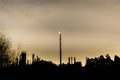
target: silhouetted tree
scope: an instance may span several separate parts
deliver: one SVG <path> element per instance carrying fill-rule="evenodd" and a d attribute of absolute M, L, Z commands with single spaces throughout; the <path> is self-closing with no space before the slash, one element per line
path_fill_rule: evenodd
<path fill-rule="evenodd" d="M 118 64 L 120 64 L 120 57 L 116 55 L 114 57 L 114 62 Z"/>
<path fill-rule="evenodd" d="M 9 65 L 11 60 L 10 59 L 11 56 L 9 55 L 11 46 L 11 42 L 10 41 L 4 34 L 0 33 L 0 67 L 5 67 Z"/>
<path fill-rule="evenodd" d="M 120 69 L 120 57 L 116 55 L 114 57 L 114 69 L 116 69 L 120 70 L 119 67 Z"/>
<path fill-rule="evenodd" d="M 106 62 L 105 62 L 107 66 L 111 66 L 113 62 L 113 61 L 109 55 L 108 53 L 105 57 L 106 57 Z"/>

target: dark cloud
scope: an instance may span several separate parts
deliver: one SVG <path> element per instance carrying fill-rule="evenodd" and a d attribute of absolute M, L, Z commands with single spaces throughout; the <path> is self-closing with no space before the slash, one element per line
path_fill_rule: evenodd
<path fill-rule="evenodd" d="M 73 3 L 76 2 L 74 3 L 78 2 L 82 4 L 84 3 L 89 4 L 96 4 L 107 3 L 113 2 L 111 3 L 115 2 L 119 2 L 119 0 L 16 0 L 17 1 L 25 3 L 32 3 L 30 4 L 37 3 L 61 3 L 59 2 L 64 3 L 64 2 L 67 3 Z M 108 1 L 109 1 L 110 2 L 108 2 Z M 15 0 L 14 0 L 14 1 L 15 1 Z"/>
<path fill-rule="evenodd" d="M 57 4 L 55 5 L 59 4 L 63 4 L 67 5 L 70 4 L 70 5 L 74 4 L 87 5 L 91 5 L 92 6 L 103 5 L 101 4 L 105 5 L 103 4 L 115 3 L 119 3 L 119 0 L 0 0 L 0 3 L 5 4 L 3 3 L 7 3 L 14 4 L 12 3 L 19 4 L 26 4 L 35 5 L 39 4 L 37 5 L 48 4 L 46 5 L 53 4 Z"/>

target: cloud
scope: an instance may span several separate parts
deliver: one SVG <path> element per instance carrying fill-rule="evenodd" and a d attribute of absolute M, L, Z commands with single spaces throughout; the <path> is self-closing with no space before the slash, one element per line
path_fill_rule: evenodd
<path fill-rule="evenodd" d="M 37 47 L 36 53 L 41 53 L 41 56 L 45 56 L 49 57 L 50 54 L 54 55 L 54 54 L 59 52 L 57 52 L 58 44 L 58 36 L 56 32 L 61 31 L 63 35 L 63 50 L 67 58 L 68 55 L 73 55 L 74 52 L 77 55 L 83 55 L 84 52 L 84 59 L 86 55 L 90 56 L 91 55 L 97 55 L 94 53 L 100 52 L 101 51 L 94 50 L 94 49 L 104 47 L 107 49 L 110 46 L 115 47 L 119 45 L 119 40 L 120 40 L 119 36 L 120 26 L 119 20 L 120 22 L 120 18 L 119 14 L 120 14 L 119 8 L 120 10 L 119 0 L 0 0 L 0 30 L 3 29 L 11 36 L 14 42 L 20 41 L 24 43 L 25 43 L 24 47 L 30 47 L 30 48 L 35 50 Z M 106 51 L 101 49 L 102 52 Z M 50 53 L 49 55 L 47 54 Z"/>
<path fill-rule="evenodd" d="M 107 29 L 107 32 L 106 33 L 113 29 L 114 28 L 109 29 L 110 25 L 114 26 L 116 24 L 120 25 L 118 24 L 120 23 L 116 22 L 116 18 L 114 17 L 119 16 L 118 14 L 116 15 L 117 11 L 118 10 L 114 10 L 114 6 L 111 6 L 112 1 L 115 2 L 116 0 L 115 1 L 111 0 L 108 3 L 108 0 L 104 1 L 105 0 L 10 0 L 12 1 L 6 0 L 2 0 L 1 3 L 13 4 L 14 3 L 13 7 L 6 5 L 11 9 L 3 9 L 4 11 L 2 15 L 0 16 L 3 16 L 2 19 L 7 19 L 4 21 L 5 20 L 1 21 L 0 22 L 2 26 L 11 27 L 23 27 L 25 31 L 26 30 L 29 28 L 29 30 L 36 30 L 34 31 L 44 30 L 50 32 L 54 32 L 61 31 L 65 32 L 84 33 L 88 33 L 86 34 L 92 33 L 105 32 Z M 111 12 L 113 12 L 115 11 L 116 13 L 111 14 Z M 108 6 L 109 4 L 109 8 L 104 6 Z M 36 7 L 36 4 L 40 4 L 38 5 Z M 49 5 L 44 5 L 44 4 L 48 4 Z M 19 6 L 17 5 L 18 3 L 19 5 Z M 41 4 L 43 5 L 40 5 Z M 60 5 L 57 5 L 58 4 Z M 105 4 L 107 5 L 104 5 Z M 75 6 L 76 5 L 78 6 Z M 112 23 L 113 22 L 115 23 Z"/>
<path fill-rule="evenodd" d="M 94 6 L 100 5 L 104 4 L 102 5 L 106 4 L 117 3 L 118 5 L 119 1 L 120 0 L 0 0 L 0 3 L 3 4 L 9 3 L 10 4 L 23 4 L 36 5 L 40 5 L 45 4 L 46 6 L 50 4 L 57 4 L 55 5 L 60 4 L 64 4 L 66 5 L 71 4 L 69 5 L 75 4 L 86 5 L 91 6 L 89 5 Z"/>

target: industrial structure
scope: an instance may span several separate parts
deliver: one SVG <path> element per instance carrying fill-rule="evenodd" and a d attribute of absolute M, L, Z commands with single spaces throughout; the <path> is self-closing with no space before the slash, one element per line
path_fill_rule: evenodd
<path fill-rule="evenodd" d="M 21 66 L 25 66 L 26 64 L 26 52 L 24 51 L 22 51 L 20 56 L 20 60 L 19 65 Z"/>
<path fill-rule="evenodd" d="M 76 63 L 76 57 L 74 57 L 74 63 L 73 62 L 73 57 L 68 57 L 68 64 L 74 64 Z"/>
<path fill-rule="evenodd" d="M 61 39 L 62 36 L 60 31 L 59 34 L 60 39 L 59 37 L 60 44 L 59 42 L 60 50 L 60 66 L 62 63 L 62 37 Z"/>

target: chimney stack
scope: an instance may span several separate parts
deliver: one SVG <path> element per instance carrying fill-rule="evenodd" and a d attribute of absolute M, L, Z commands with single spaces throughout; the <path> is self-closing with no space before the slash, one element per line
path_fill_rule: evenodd
<path fill-rule="evenodd" d="M 73 57 L 71 57 L 71 64 L 73 64 Z"/>
<path fill-rule="evenodd" d="M 68 57 L 68 64 L 70 64 L 70 57 Z"/>
<path fill-rule="evenodd" d="M 74 57 L 74 65 L 76 62 L 76 57 Z"/>

